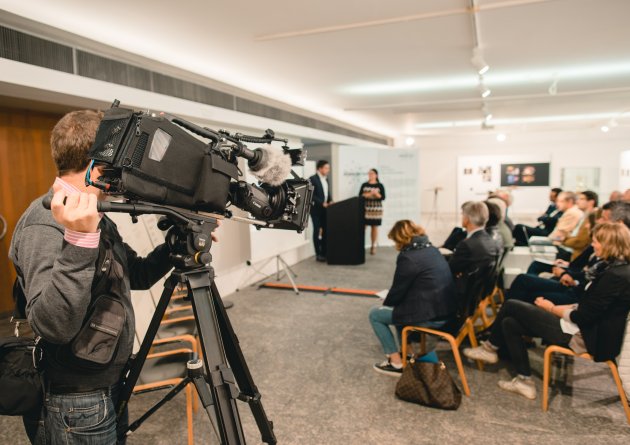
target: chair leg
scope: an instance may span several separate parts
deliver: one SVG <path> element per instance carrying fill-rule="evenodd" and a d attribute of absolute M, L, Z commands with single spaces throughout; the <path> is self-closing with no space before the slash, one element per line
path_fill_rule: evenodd
<path fill-rule="evenodd" d="M 470 390 L 467 381 L 457 343 L 452 337 L 445 337 L 450 344 L 453 354 L 458 370 L 462 384 L 463 389 L 466 396 L 470 396 Z"/>
<path fill-rule="evenodd" d="M 628 424 L 630 424 L 630 407 L 619 375 L 617 367 L 613 361 L 607 361 L 607 363 L 610 368 L 619 393 L 620 399 L 626 415 Z"/>
<path fill-rule="evenodd" d="M 554 352 L 553 347 L 547 347 L 544 353 L 544 367 L 543 371 L 542 404 L 542 410 L 546 412 L 548 410 L 549 394 L 548 394 L 550 375 L 551 360 L 553 352 Z"/>
<path fill-rule="evenodd" d="M 402 332 L 401 339 L 401 358 L 403 369 L 406 365 L 407 357 L 407 347 L 408 329 L 404 327 Z"/>
<path fill-rule="evenodd" d="M 478 343 L 475 335 L 474 328 L 472 322 L 469 318 L 466 322 L 465 330 L 466 329 L 467 330 L 470 343 L 471 343 L 471 347 L 474 348 L 478 347 Z M 484 367 L 484 363 L 478 360 L 477 361 L 477 366 L 480 371 L 483 371 Z"/>
<path fill-rule="evenodd" d="M 188 445 L 194 445 L 193 426 L 193 415 L 192 411 L 193 411 L 192 407 L 194 394 L 193 395 L 192 384 L 188 384 L 185 389 L 186 397 L 186 412 L 187 418 L 188 440 Z"/>
<path fill-rule="evenodd" d="M 420 353 L 421 355 L 425 355 L 427 353 L 426 346 L 426 334 L 422 333 L 421 334 L 420 349 Z"/>

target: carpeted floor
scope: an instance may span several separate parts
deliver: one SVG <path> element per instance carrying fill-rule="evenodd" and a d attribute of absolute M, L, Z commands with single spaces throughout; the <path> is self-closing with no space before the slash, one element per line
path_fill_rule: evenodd
<path fill-rule="evenodd" d="M 470 363 L 464 363 L 473 396 L 464 399 L 458 411 L 441 411 L 403 402 L 394 397 L 395 378 L 378 374 L 372 370 L 372 364 L 383 359 L 383 354 L 367 320 L 368 309 L 380 301 L 368 298 L 304 293 L 298 296 L 291 292 L 249 288 L 227 297 L 236 304 L 228 313 L 236 331 L 253 377 L 261 393 L 265 410 L 275 426 L 275 433 L 280 444 L 460 444 L 464 443 L 557 444 L 628 444 L 630 432 L 611 377 L 606 366 L 581 360 L 569 361 L 565 371 L 556 370 L 557 379 L 552 387 L 549 413 L 542 413 L 540 391 L 536 402 L 501 391 L 496 384 L 497 380 L 510 374 L 509 364 L 503 362 L 480 371 Z M 308 259 L 295 267 L 299 283 L 381 290 L 389 287 L 397 253 L 392 248 L 380 248 L 376 256 L 368 256 L 364 266 L 329 266 Z M 185 404 L 183 394 L 173 400 L 130 437 L 128 444 L 186 444 Z M 27 442 L 19 419 L 0 417 L 0 444 L 20 445 Z M 204 410 L 195 415 L 195 443 L 217 443 Z M 251 413 L 245 404 L 238 402 L 247 443 L 260 443 L 260 436 Z M 131 401 L 131 419 L 135 418 L 160 398 L 158 393 L 137 395 Z M 530 351 L 539 391 L 543 349 L 539 347 Z M 439 343 L 437 352 L 457 380 L 452 357 L 445 343 Z"/>

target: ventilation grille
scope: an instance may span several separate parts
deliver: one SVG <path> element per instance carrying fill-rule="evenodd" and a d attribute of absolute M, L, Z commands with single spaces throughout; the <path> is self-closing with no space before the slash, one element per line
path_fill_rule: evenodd
<path fill-rule="evenodd" d="M 86 52 L 77 50 L 77 74 L 82 76 L 117 84 L 150 91 L 151 89 L 151 72 L 147 70 Z"/>
<path fill-rule="evenodd" d="M 172 77 L 156 73 L 153 73 L 153 91 L 163 94 L 197 102 L 233 110 L 234 108 L 234 96 L 203 86 Z"/>
<path fill-rule="evenodd" d="M 143 132 L 139 139 L 132 156 L 132 167 L 139 168 L 142 162 L 148 141 L 149 133 Z"/>
<path fill-rule="evenodd" d="M 73 48 L 5 27 L 0 25 L 0 57 L 82 76 L 107 82 L 162 94 L 227 109 L 333 133 L 382 144 L 389 145 L 389 139 L 381 137 L 376 137 L 316 119 L 242 98 L 191 82 L 154 72 L 132 65 L 80 50 L 76 50 L 76 67 L 73 60 Z"/>
<path fill-rule="evenodd" d="M 73 73 L 73 61 L 72 48 L 11 29 L 0 26 L 0 57 L 69 73 Z"/>

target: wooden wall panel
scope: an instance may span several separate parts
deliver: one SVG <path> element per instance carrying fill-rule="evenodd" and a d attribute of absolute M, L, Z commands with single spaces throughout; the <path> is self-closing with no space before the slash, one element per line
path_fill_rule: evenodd
<path fill-rule="evenodd" d="M 10 312 L 13 307 L 11 291 L 15 273 L 8 256 L 11 237 L 16 223 L 21 215 L 33 200 L 47 191 L 51 186 L 56 175 L 56 170 L 50 154 L 49 138 L 51 130 L 62 115 L 26 110 L 0 108 L 0 214 L 6 219 L 8 227 L 7 234 L 0 242 L 0 314 Z"/>

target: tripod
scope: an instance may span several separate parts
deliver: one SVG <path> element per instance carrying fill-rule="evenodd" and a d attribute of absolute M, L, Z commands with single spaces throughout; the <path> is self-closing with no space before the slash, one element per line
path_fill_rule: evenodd
<path fill-rule="evenodd" d="M 216 416 L 219 440 L 222 445 L 235 445 L 246 444 L 236 403 L 237 399 L 248 403 L 265 443 L 276 444 L 272 421 L 268 420 L 261 402 L 261 397 L 250 373 L 214 281 L 214 272 L 210 265 L 211 232 L 217 227 L 217 219 L 192 213 L 184 213 L 162 206 L 107 203 L 107 210 L 129 213 L 134 217 L 145 212 L 165 215 L 157 225 L 161 230 L 169 229 L 165 239 L 171 250 L 171 260 L 176 267 L 164 284 L 164 289 L 138 353 L 129 362 L 123 376 L 122 387 L 116 412 L 119 420 L 125 411 L 176 285 L 185 282 L 188 292 L 186 299 L 191 300 L 203 354 L 203 363 L 198 359 L 188 362 L 186 378 L 172 389 L 164 398 L 128 427 L 117 432 L 119 440 L 134 431 L 155 412 L 189 383 L 194 383 L 203 406 L 212 422 L 211 414 L 213 409 Z"/>
<path fill-rule="evenodd" d="M 243 286 L 246 283 L 254 276 L 258 274 L 264 277 L 256 282 L 262 281 L 268 276 L 261 271 L 275 259 L 276 261 L 276 271 L 275 273 L 277 282 L 281 279 L 282 274 L 285 274 L 289 280 L 296 295 L 299 295 L 299 290 L 297 285 L 294 280 L 297 276 L 289 264 L 284 260 L 280 254 L 270 258 L 258 269 L 254 268 L 255 273 L 245 278 L 236 290 L 239 291 Z M 247 261 L 248 266 L 252 265 L 251 261 Z"/>

